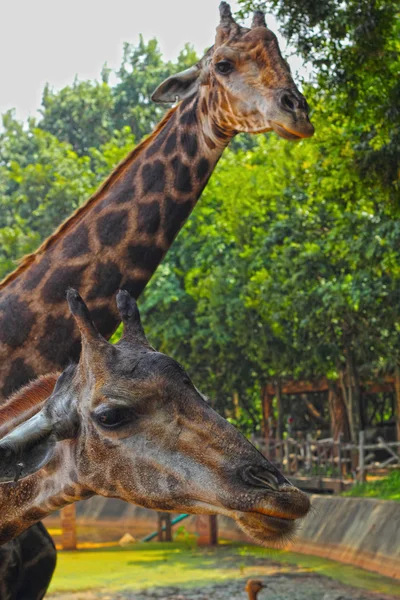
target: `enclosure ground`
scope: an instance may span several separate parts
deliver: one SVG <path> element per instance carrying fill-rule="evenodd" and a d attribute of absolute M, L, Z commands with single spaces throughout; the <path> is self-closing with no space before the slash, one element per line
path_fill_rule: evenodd
<path fill-rule="evenodd" d="M 55 600 L 143 600 L 147 598 L 162 598 L 192 600 L 227 600 L 246 597 L 243 591 L 244 581 L 251 577 L 262 578 L 269 586 L 260 596 L 260 600 L 271 598 L 279 600 L 363 600 L 393 598 L 400 598 L 400 583 L 372 573 L 328 560 L 291 553 L 235 544 L 223 545 L 215 549 L 192 548 L 184 544 L 151 543 L 134 545 L 125 550 L 119 547 L 59 553 L 57 569 L 51 587 L 49 597 Z"/>

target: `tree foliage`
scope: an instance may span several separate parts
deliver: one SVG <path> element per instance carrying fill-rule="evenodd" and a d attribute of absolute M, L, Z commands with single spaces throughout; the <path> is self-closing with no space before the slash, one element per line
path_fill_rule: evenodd
<path fill-rule="evenodd" d="M 352 373 L 345 400 L 349 403 L 358 381 L 393 372 L 400 362 L 399 326 L 400 280 L 399 162 L 399 28 L 395 4 L 381 0 L 351 0 L 316 3 L 305 0 L 269 0 L 264 4 L 279 17 L 284 32 L 313 68 L 313 81 L 304 92 L 313 108 L 316 137 L 293 145 L 272 135 L 238 141 L 225 152 L 198 205 L 143 295 L 141 307 L 152 344 L 180 360 L 215 406 L 250 432 L 260 428 L 261 409 L 260 391 L 268 380 L 325 376 L 334 381 Z M 152 128 L 163 112 L 149 101 L 151 92 L 164 77 L 195 62 L 194 51 L 187 45 L 174 63 L 164 61 L 155 40 L 145 43 L 142 38 L 137 46 L 125 45 L 123 60 L 111 86 L 109 69 L 104 68 L 99 81 L 76 81 L 60 91 L 45 87 L 40 118 L 21 125 L 11 111 L 4 115 L 0 143 L 0 273 L 11 271 L 17 258 L 32 250 L 95 189 L 118 161 Z M 256 3 L 242 0 L 244 12 Z"/>

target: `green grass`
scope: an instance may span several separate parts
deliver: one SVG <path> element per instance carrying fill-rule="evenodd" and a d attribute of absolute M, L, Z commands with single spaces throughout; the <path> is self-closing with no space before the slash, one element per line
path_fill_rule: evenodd
<path fill-rule="evenodd" d="M 51 585 L 51 591 L 77 591 L 86 589 L 103 588 L 110 590 L 129 588 L 134 590 L 148 587 L 163 586 L 197 587 L 218 582 L 246 577 L 271 575 L 277 571 L 283 573 L 292 569 L 292 565 L 298 565 L 302 570 L 328 576 L 346 584 L 385 594 L 391 594 L 400 597 L 400 585 L 392 580 L 363 570 L 324 559 L 281 551 L 264 549 L 259 547 L 234 544 L 220 546 L 215 549 L 199 548 L 190 550 L 186 544 L 170 543 L 135 544 L 127 549 L 117 547 L 59 553 L 56 572 Z"/>
<path fill-rule="evenodd" d="M 343 493 L 342 496 L 366 497 L 383 499 L 388 500 L 394 500 L 400 502 L 400 471 L 393 471 L 386 477 L 373 481 L 355 484 L 352 489 Z"/>

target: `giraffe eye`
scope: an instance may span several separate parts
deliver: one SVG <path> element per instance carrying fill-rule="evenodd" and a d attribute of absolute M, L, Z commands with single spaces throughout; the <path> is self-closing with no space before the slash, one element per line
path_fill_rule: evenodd
<path fill-rule="evenodd" d="M 105 428 L 116 428 L 121 426 L 132 420 L 133 415 L 131 410 L 130 410 L 125 407 L 115 408 L 104 408 L 93 416 L 99 425 Z"/>
<path fill-rule="evenodd" d="M 215 67 L 218 73 L 225 75 L 229 74 L 230 73 L 234 70 L 234 64 L 227 60 L 222 60 L 215 64 Z"/>

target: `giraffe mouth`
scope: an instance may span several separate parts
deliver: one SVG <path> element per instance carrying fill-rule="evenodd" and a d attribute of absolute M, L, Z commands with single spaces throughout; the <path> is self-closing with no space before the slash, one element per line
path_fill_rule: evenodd
<path fill-rule="evenodd" d="M 281 137 L 287 140 L 292 141 L 297 141 L 305 137 L 309 137 L 309 135 L 301 135 L 290 130 L 286 128 L 282 125 L 274 122 L 271 122 L 271 126 L 274 131 Z"/>
<path fill-rule="evenodd" d="M 255 541 L 263 545 L 270 545 L 272 544 L 279 545 L 290 540 L 294 537 L 297 527 L 296 519 L 275 516 L 259 513 L 238 513 L 235 520 L 242 530 Z"/>

